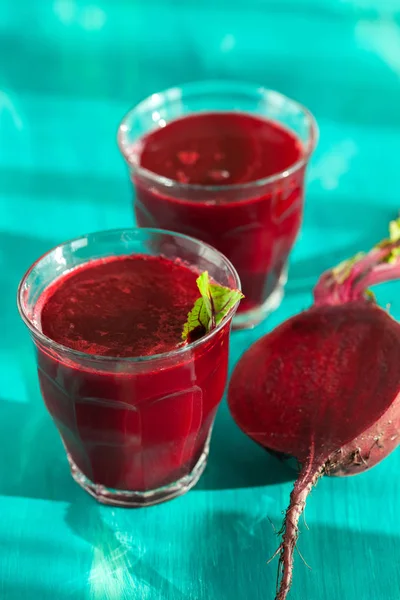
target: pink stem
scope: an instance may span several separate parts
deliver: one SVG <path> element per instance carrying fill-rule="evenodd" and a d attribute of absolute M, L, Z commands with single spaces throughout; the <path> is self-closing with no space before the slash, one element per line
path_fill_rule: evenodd
<path fill-rule="evenodd" d="M 354 287 L 354 291 L 356 295 L 364 294 L 366 289 L 367 289 L 371 286 L 389 281 L 394 280 L 400 279 L 400 260 L 393 264 L 381 265 L 367 273 Z"/>
<path fill-rule="evenodd" d="M 314 289 L 314 302 L 315 306 L 326 305 L 336 305 L 354 301 L 372 301 L 366 294 L 369 286 L 400 278 L 400 256 L 393 251 L 400 247 L 400 239 L 393 242 L 388 242 L 374 248 L 370 252 L 355 259 L 348 261 L 342 268 L 329 270 L 322 274 Z M 387 262 L 390 258 L 391 262 Z"/>

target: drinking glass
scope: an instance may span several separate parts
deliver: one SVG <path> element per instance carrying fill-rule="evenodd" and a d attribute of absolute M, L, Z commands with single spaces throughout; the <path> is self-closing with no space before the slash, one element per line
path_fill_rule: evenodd
<path fill-rule="evenodd" d="M 216 328 L 197 341 L 159 355 L 122 358 L 90 355 L 64 346 L 43 335 L 35 309 L 41 295 L 55 280 L 71 270 L 93 259 L 119 255 L 147 254 L 179 260 L 201 272 L 206 270 L 217 283 L 233 288 L 241 288 L 237 273 L 228 260 L 216 250 L 204 243 L 181 234 L 143 228 L 100 232 L 92 234 L 61 244 L 40 258 L 24 275 L 18 290 L 18 306 L 22 319 L 28 327 L 34 343 L 41 391 L 45 404 L 57 427 L 65 447 L 73 478 L 87 492 L 103 503 L 124 506 L 144 506 L 161 502 L 184 493 L 196 484 L 206 465 L 212 428 L 216 412 L 224 391 L 227 375 L 229 337 L 234 308 Z"/>
<path fill-rule="evenodd" d="M 128 112 L 121 123 L 118 132 L 118 143 L 129 169 L 134 188 L 134 208 L 138 225 L 142 227 L 161 227 L 168 230 L 178 231 L 205 241 L 227 256 L 239 273 L 245 298 L 241 303 L 234 319 L 234 327 L 241 328 L 254 326 L 280 305 L 287 276 L 287 260 L 301 226 L 304 198 L 304 181 L 305 171 L 317 139 L 317 126 L 314 117 L 304 106 L 277 92 L 253 85 L 219 81 L 189 84 L 153 94 Z M 294 134 L 301 143 L 302 151 L 300 158 L 285 170 L 262 179 L 241 184 L 200 185 L 181 182 L 162 176 L 141 166 L 140 157 L 144 136 L 174 120 L 202 112 L 237 112 L 251 114 L 279 124 Z"/>

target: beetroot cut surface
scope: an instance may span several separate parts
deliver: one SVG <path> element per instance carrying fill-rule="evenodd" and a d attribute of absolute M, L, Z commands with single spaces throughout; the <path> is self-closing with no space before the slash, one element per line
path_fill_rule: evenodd
<path fill-rule="evenodd" d="M 276 600 L 285 600 L 292 582 L 293 560 L 298 534 L 298 522 L 308 495 L 318 479 L 324 474 L 351 475 L 368 469 L 390 453 L 399 444 L 400 426 L 400 325 L 385 311 L 377 305 L 368 286 L 400 277 L 400 220 L 390 224 L 390 239 L 383 241 L 366 254 L 360 254 L 322 275 L 314 290 L 314 307 L 290 319 L 256 342 L 245 354 L 236 367 L 229 386 L 228 403 L 234 420 L 248 436 L 268 450 L 295 457 L 301 467 L 291 495 L 282 530 L 282 542 L 278 549 L 280 570 Z"/>

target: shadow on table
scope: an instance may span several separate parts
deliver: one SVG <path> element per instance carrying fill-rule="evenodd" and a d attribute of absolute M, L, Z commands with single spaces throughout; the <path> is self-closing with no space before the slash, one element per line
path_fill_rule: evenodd
<path fill-rule="evenodd" d="M 294 472 L 284 463 L 274 457 L 243 434 L 233 420 L 229 412 L 227 404 L 224 400 L 218 410 L 211 441 L 210 453 L 206 470 L 194 490 L 216 490 L 245 488 L 272 485 L 294 480 Z"/>

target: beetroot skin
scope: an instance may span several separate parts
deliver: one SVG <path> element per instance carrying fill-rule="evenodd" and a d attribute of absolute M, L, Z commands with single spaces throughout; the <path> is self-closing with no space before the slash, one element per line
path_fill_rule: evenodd
<path fill-rule="evenodd" d="M 242 430 L 255 441 L 269 450 L 296 458 L 300 466 L 300 473 L 292 491 L 282 531 L 282 543 L 278 549 L 280 572 L 276 600 L 285 600 L 292 582 L 293 557 L 298 535 L 298 522 L 308 495 L 321 475 L 353 475 L 372 467 L 389 454 L 400 442 L 400 325 L 385 311 L 377 305 L 368 286 L 400 277 L 400 220 L 390 224 L 390 240 L 382 242 L 367 254 L 360 254 L 322 275 L 314 291 L 315 304 L 312 308 L 290 319 L 254 344 L 237 365 L 230 383 L 228 401 L 233 418 Z"/>

